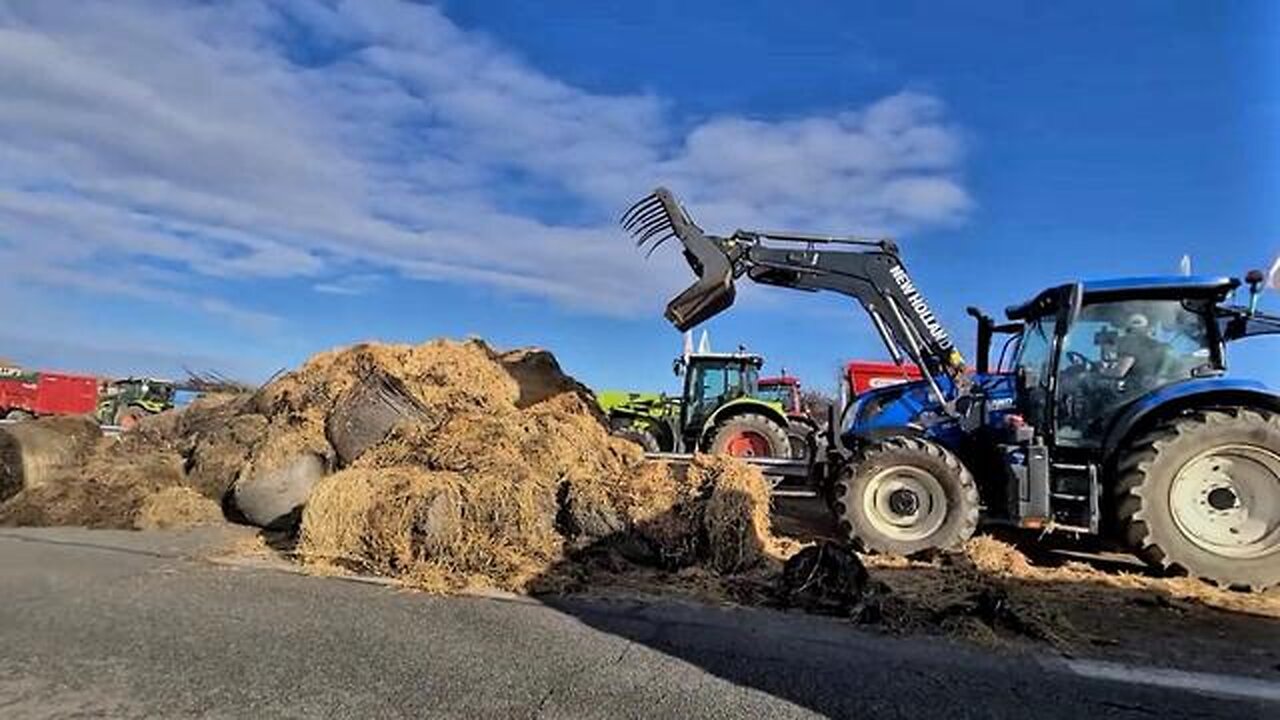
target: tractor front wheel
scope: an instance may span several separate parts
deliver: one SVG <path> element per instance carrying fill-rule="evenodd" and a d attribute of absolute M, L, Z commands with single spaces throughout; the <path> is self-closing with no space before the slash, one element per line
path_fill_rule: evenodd
<path fill-rule="evenodd" d="M 764 457 L 787 458 L 791 456 L 791 444 L 787 430 L 765 416 L 753 413 L 744 413 L 726 419 L 716 428 L 706 449 L 713 454 L 725 454 L 740 457 Z"/>
<path fill-rule="evenodd" d="M 1178 569 L 1218 584 L 1260 590 L 1280 584 L 1280 416 L 1260 410 L 1240 409 L 1201 412 L 1173 419 L 1131 444 L 1117 466 L 1116 513 L 1125 541 L 1149 563 L 1167 569 Z"/>
<path fill-rule="evenodd" d="M 619 427 L 614 429 L 611 434 L 617 437 L 628 440 L 640 445 L 647 452 L 659 452 L 661 449 L 658 439 L 652 433 L 640 426 L 633 425 Z"/>
<path fill-rule="evenodd" d="M 972 474 L 951 451 L 932 441 L 914 437 L 896 436 L 868 443 L 842 472 L 833 489 L 833 507 L 843 530 L 865 551 L 897 554 L 907 556 L 931 550 L 955 551 L 975 532 L 979 517 L 979 494 Z"/>

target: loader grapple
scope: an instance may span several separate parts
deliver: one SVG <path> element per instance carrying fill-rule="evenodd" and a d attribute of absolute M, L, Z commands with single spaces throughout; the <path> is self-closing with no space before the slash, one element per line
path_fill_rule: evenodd
<path fill-rule="evenodd" d="M 684 257 L 699 279 L 667 303 L 665 317 L 680 331 L 688 330 L 731 306 L 735 300 L 734 265 L 721 239 L 708 236 L 691 219 L 667 189 L 658 187 L 654 192 L 635 203 L 622 215 L 620 222 L 625 229 L 637 238 L 637 248 L 651 242 L 646 258 L 665 241 L 674 237 L 682 243 Z"/>

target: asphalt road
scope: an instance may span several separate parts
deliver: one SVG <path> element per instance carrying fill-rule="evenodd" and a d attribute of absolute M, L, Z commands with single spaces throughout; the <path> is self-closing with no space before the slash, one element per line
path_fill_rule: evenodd
<path fill-rule="evenodd" d="M 714 717 L 1023 718 L 1280 717 L 1280 698 L 1236 696 L 1088 677 L 1089 673 L 1052 658 L 986 653 L 940 641 L 894 639 L 858 631 L 833 620 L 758 610 L 715 608 L 676 603 L 435 597 L 345 580 L 309 577 L 262 568 L 224 566 L 193 558 L 206 552 L 210 537 L 55 529 L 0 529 L 0 718 L 87 717 Z M 1185 688 L 1197 681 L 1184 679 L 1169 682 Z"/>

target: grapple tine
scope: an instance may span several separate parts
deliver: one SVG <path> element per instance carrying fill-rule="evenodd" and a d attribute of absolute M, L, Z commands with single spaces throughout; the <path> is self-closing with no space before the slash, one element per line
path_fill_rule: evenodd
<path fill-rule="evenodd" d="M 672 225 L 666 217 L 662 216 L 632 230 L 631 234 L 637 238 L 649 236 L 656 230 L 667 229 L 673 229 Z"/>
<path fill-rule="evenodd" d="M 659 246 L 668 240 L 675 236 L 674 230 L 658 238 L 649 249 L 646 253 L 645 258 L 647 261 Z"/>
<path fill-rule="evenodd" d="M 638 213 L 632 216 L 623 227 L 629 230 L 633 230 L 637 225 L 646 224 L 656 217 L 666 217 L 666 209 L 660 204 L 659 204 L 653 207 L 645 209 Z"/>
<path fill-rule="evenodd" d="M 635 216 L 631 218 L 630 222 L 623 226 L 630 232 L 635 232 L 635 229 L 641 225 L 647 225 L 655 220 L 667 220 L 667 209 L 659 205 L 658 207 Z"/>
<path fill-rule="evenodd" d="M 619 222 L 625 225 L 628 221 L 628 217 L 643 207 L 655 204 L 661 205 L 660 199 L 653 193 L 642 198 L 628 208 L 620 217 Z"/>
<path fill-rule="evenodd" d="M 649 227 L 643 234 L 638 233 L 637 247 L 642 245 L 651 238 L 656 235 L 663 233 L 673 233 L 675 229 L 668 223 L 664 222 Z"/>
<path fill-rule="evenodd" d="M 684 258 L 697 277 L 697 281 L 669 301 L 664 315 L 677 329 L 687 330 L 729 307 L 734 302 L 734 263 L 729 254 L 729 239 L 706 235 L 667 189 L 660 187 L 629 207 L 618 220 L 628 233 L 637 238 L 637 248 L 652 240 L 645 257 L 649 258 L 667 239 L 677 238 L 684 247 Z"/>

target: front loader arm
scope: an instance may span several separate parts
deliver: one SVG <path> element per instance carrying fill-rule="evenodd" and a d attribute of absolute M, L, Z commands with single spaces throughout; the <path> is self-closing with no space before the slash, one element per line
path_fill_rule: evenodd
<path fill-rule="evenodd" d="M 654 241 L 649 253 L 672 236 L 683 243 L 685 258 L 699 279 L 669 302 L 665 315 L 679 330 L 687 330 L 730 307 L 735 299 L 734 280 L 743 275 L 758 283 L 809 291 L 832 291 L 854 298 L 865 309 L 894 360 L 901 363 L 904 355 L 919 367 L 931 381 L 938 374 L 949 376 L 955 386 L 966 386 L 965 361 L 907 273 L 892 241 L 789 233 L 772 233 L 740 230 L 725 238 L 706 234 L 690 218 L 668 190 L 660 188 L 631 207 L 622 219 L 623 226 L 638 237 L 637 246 Z"/>

